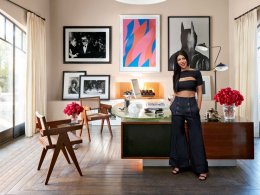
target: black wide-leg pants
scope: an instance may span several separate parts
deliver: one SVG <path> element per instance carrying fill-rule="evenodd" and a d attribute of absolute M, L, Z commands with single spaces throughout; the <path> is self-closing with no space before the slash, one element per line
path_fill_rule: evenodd
<path fill-rule="evenodd" d="M 195 97 L 190 98 L 176 97 L 170 108 L 172 113 L 172 118 L 171 141 L 171 150 L 169 164 L 173 167 L 186 168 L 191 166 L 194 172 L 198 174 L 201 173 L 208 173 L 208 163 L 207 163 L 205 150 L 203 138 L 200 118 L 199 111 Z M 185 122 L 187 120 L 188 130 L 187 134 L 185 131 Z"/>

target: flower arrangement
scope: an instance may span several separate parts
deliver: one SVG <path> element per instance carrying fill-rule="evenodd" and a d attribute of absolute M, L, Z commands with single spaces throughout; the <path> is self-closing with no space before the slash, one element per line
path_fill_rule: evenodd
<path fill-rule="evenodd" d="M 78 115 L 83 111 L 83 107 L 76 103 L 77 102 L 72 102 L 72 103 L 67 105 L 64 110 L 64 113 L 68 115 L 68 116 L 77 114 Z"/>
<path fill-rule="evenodd" d="M 229 87 L 222 89 L 214 96 L 214 100 L 222 105 L 224 104 L 228 106 L 233 105 L 233 104 L 236 106 L 242 105 L 241 104 L 244 99 L 243 95 L 238 91 L 236 90 L 234 90 Z"/>

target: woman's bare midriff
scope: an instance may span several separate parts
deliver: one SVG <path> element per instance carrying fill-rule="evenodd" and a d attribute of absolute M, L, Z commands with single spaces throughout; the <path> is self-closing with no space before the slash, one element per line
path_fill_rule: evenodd
<path fill-rule="evenodd" d="M 193 91 L 181 91 L 176 93 L 175 92 L 175 96 L 182 97 L 195 97 L 195 92 Z"/>

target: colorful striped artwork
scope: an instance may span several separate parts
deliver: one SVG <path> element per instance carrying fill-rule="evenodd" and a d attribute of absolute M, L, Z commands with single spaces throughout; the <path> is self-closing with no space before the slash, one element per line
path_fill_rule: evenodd
<path fill-rule="evenodd" d="M 141 72 L 151 72 L 160 71 L 159 56 L 160 56 L 159 43 L 160 45 L 159 38 L 159 17 L 148 16 L 147 15 L 143 16 L 132 16 L 124 17 L 121 22 L 122 26 L 121 27 L 121 37 L 120 41 L 121 47 L 121 64 L 120 71 Z"/>

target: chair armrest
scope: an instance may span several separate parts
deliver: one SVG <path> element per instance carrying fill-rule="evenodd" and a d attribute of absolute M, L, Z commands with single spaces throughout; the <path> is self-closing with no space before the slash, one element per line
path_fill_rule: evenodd
<path fill-rule="evenodd" d="M 112 108 L 112 106 L 107 104 L 102 104 L 101 102 L 100 107 L 100 112 L 106 114 L 108 114 L 108 110 Z"/>
<path fill-rule="evenodd" d="M 55 128 L 59 125 L 63 124 L 67 124 L 71 122 L 71 120 L 69 119 L 63 119 L 65 120 L 52 121 L 46 122 L 48 127 L 51 128 Z M 36 129 L 41 129 L 41 125 L 37 122 L 36 123 Z"/>
<path fill-rule="evenodd" d="M 42 130 L 42 135 L 44 136 L 53 135 L 57 135 L 62 133 L 66 133 L 70 131 L 74 131 L 82 128 L 83 124 L 71 125 L 67 124 L 69 125 L 64 124 L 67 126 L 62 126 L 57 128 L 53 128 L 43 131 Z"/>
<path fill-rule="evenodd" d="M 51 128 L 55 128 L 59 126 L 60 125 L 65 124 L 69 124 L 71 121 L 71 119 L 64 119 L 64 120 L 50 121 L 47 122 L 47 126 Z"/>
<path fill-rule="evenodd" d="M 113 107 L 111 105 L 100 103 L 100 107 L 102 108 L 111 109 Z"/>
<path fill-rule="evenodd" d="M 83 106 L 84 111 L 88 111 L 92 109 L 88 106 Z"/>

